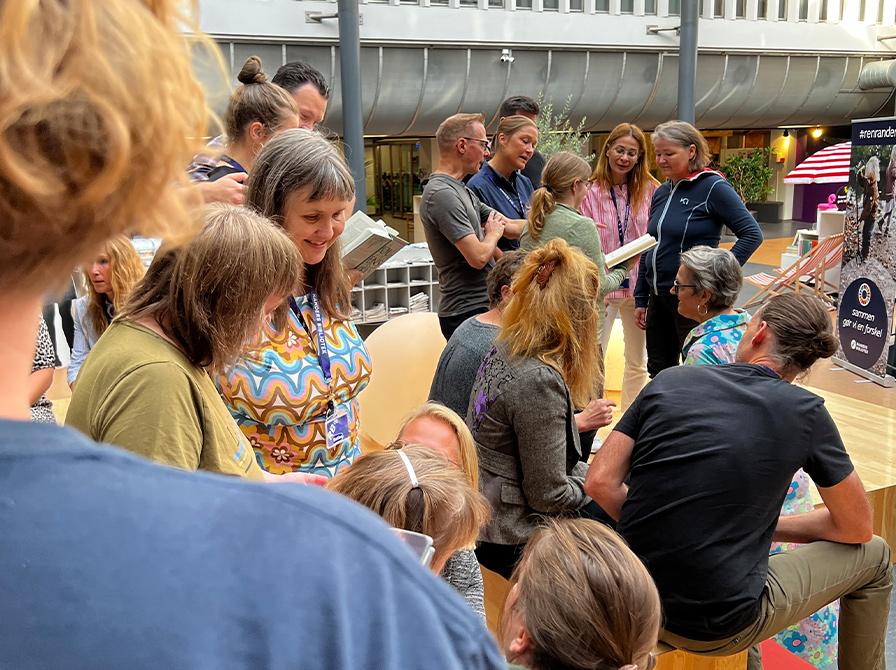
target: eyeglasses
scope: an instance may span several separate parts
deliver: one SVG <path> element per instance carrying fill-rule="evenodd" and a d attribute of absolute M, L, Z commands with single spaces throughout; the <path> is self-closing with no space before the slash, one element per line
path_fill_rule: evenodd
<path fill-rule="evenodd" d="M 492 145 L 490 141 L 477 138 L 467 137 L 461 137 L 463 139 L 479 143 L 484 151 L 491 151 Z"/>
<path fill-rule="evenodd" d="M 677 279 L 673 280 L 672 293 L 678 294 L 681 288 L 697 288 L 697 285 L 693 284 L 683 284 L 679 282 Z"/>

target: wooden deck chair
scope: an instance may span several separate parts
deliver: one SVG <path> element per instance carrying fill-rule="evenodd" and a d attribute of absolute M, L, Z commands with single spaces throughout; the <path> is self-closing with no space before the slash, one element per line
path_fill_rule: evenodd
<path fill-rule="evenodd" d="M 826 281 L 825 272 L 841 262 L 843 250 L 843 234 L 840 233 L 827 237 L 787 267 L 779 270 L 777 274 L 759 273 L 745 277 L 745 281 L 761 289 L 742 306 L 745 308 L 763 302 L 771 297 L 789 291 L 812 290 L 820 297 L 830 302 L 825 289 L 836 290 L 837 287 Z"/>

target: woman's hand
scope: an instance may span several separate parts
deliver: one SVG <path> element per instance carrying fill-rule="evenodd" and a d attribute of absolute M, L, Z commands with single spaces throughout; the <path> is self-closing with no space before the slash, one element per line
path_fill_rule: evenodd
<path fill-rule="evenodd" d="M 584 432 L 597 429 L 609 425 L 612 421 L 612 412 L 615 405 L 613 401 L 602 399 L 594 399 L 583 410 L 575 415 L 576 427 L 579 432 Z"/>
<path fill-rule="evenodd" d="M 646 330 L 646 325 L 647 307 L 636 307 L 634 311 L 635 318 L 637 326 L 642 330 Z"/>
<path fill-rule="evenodd" d="M 247 174 L 242 172 L 227 175 L 215 181 L 209 182 L 197 182 L 197 186 L 205 203 L 220 202 L 235 205 L 243 205 L 245 201 L 246 186 L 242 183 L 247 179 Z"/>

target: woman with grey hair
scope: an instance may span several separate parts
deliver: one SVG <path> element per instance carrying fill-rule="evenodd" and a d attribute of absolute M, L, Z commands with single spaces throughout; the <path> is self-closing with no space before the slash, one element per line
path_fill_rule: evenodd
<path fill-rule="evenodd" d="M 729 250 L 700 245 L 681 253 L 679 269 L 670 292 L 678 297 L 678 314 L 699 324 L 688 333 L 682 351 L 684 365 L 721 364 L 734 363 L 736 351 L 750 317 L 748 312 L 733 307 L 742 286 L 743 275 L 739 262 Z"/>
<path fill-rule="evenodd" d="M 267 324 L 259 345 L 217 379 L 218 388 L 264 469 L 274 473 L 298 471 L 331 477 L 351 464 L 360 453 L 360 426 L 357 396 L 369 381 L 372 361 L 350 316 L 350 283 L 341 262 L 339 237 L 345 226 L 345 216 L 355 198 L 354 181 L 338 149 L 318 133 L 301 129 L 284 131 L 269 141 L 258 155 L 248 182 L 247 204 L 283 227 L 298 249 L 304 262 L 304 284 L 299 295 L 287 296 L 288 309 L 277 324 Z"/>
<path fill-rule="evenodd" d="M 647 232 L 658 240 L 658 246 L 642 255 L 635 292 L 636 318 L 639 326 L 646 330 L 647 361 L 648 373 L 652 377 L 665 368 L 678 365 L 687 334 L 698 324 L 678 311 L 676 295 L 670 292 L 679 267 L 680 253 L 698 245 L 718 247 L 723 227 L 727 226 L 738 238 L 731 252 L 742 266 L 762 242 L 762 232 L 733 188 L 721 174 L 709 168 L 710 154 L 707 142 L 695 127 L 683 121 L 670 121 L 657 126 L 652 137 L 657 166 L 667 179 L 656 191 L 652 199 Z"/>

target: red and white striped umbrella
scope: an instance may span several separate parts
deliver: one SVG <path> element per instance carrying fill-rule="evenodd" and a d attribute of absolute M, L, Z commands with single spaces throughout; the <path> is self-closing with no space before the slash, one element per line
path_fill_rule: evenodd
<path fill-rule="evenodd" d="M 851 150 L 851 142 L 845 142 L 826 147 L 811 155 L 786 175 L 783 182 L 793 184 L 828 183 L 845 183 L 849 181 Z"/>

